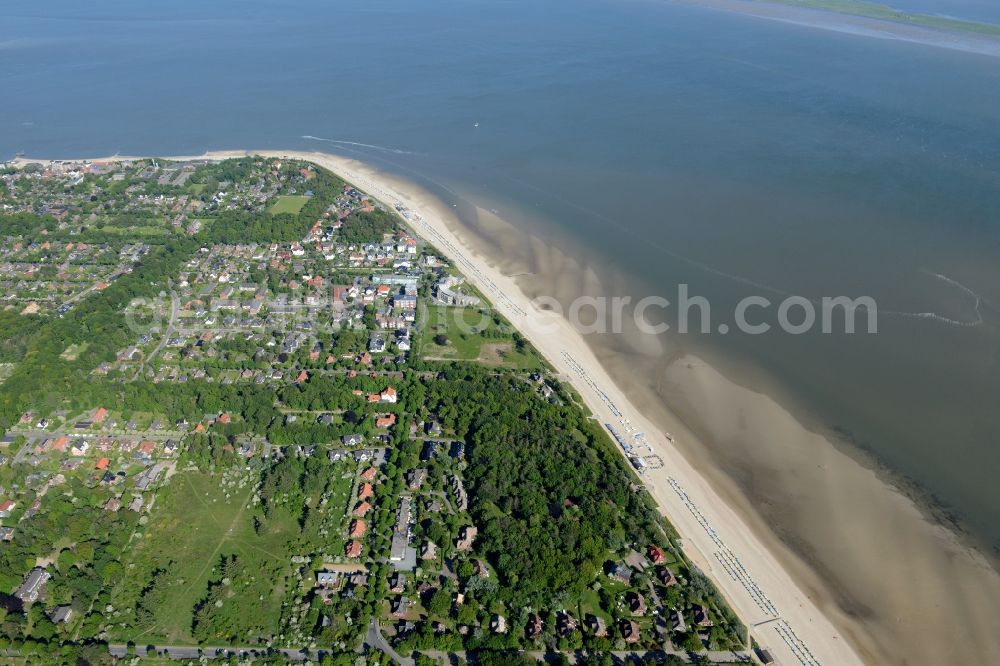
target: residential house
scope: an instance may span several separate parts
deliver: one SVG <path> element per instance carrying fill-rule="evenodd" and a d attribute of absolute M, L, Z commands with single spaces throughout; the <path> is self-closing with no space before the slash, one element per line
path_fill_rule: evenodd
<path fill-rule="evenodd" d="M 677 578 L 670 568 L 665 566 L 657 567 L 657 575 L 661 584 L 667 587 L 674 586 L 678 584 Z"/>
<path fill-rule="evenodd" d="M 44 591 L 45 585 L 51 576 L 46 569 L 39 567 L 35 567 L 26 576 L 20 587 L 15 592 L 15 596 L 25 603 L 34 603 Z"/>
<path fill-rule="evenodd" d="M 474 526 L 464 526 L 460 533 L 460 537 L 456 542 L 456 549 L 459 551 L 467 551 L 471 549 L 474 541 L 478 533 L 478 529 Z"/>
<path fill-rule="evenodd" d="M 394 618 L 403 618 L 407 613 L 410 606 L 410 602 L 407 597 L 404 596 L 398 597 L 391 602 L 391 613 Z"/>
<path fill-rule="evenodd" d="M 56 610 L 51 614 L 50 619 L 54 624 L 67 623 L 73 614 L 72 607 L 68 605 L 63 605 L 56 608 Z"/>
<path fill-rule="evenodd" d="M 620 563 L 615 563 L 611 568 L 608 574 L 611 578 L 625 584 L 630 584 L 633 573 L 630 567 Z"/>
<path fill-rule="evenodd" d="M 556 627 L 559 634 L 564 637 L 571 635 L 577 628 L 577 621 L 572 615 L 564 611 L 557 612 Z"/>
<path fill-rule="evenodd" d="M 591 614 L 587 616 L 586 621 L 587 626 L 591 631 L 595 637 L 603 637 L 607 636 L 607 629 L 604 619 L 596 615 Z"/>
<path fill-rule="evenodd" d="M 340 572 L 319 571 L 316 576 L 316 585 L 320 587 L 330 588 L 334 587 L 338 584 L 340 576 Z"/>
<path fill-rule="evenodd" d="M 622 636 L 626 643 L 633 644 L 639 641 L 640 637 L 640 630 L 638 624 L 632 620 L 622 619 L 619 624 L 619 628 Z"/>
<path fill-rule="evenodd" d="M 536 614 L 531 614 L 529 617 L 528 623 L 525 630 L 525 634 L 528 639 L 535 639 L 541 635 L 543 628 L 543 622 L 540 616 Z"/>
<path fill-rule="evenodd" d="M 633 616 L 645 616 L 647 609 L 646 601 L 643 595 L 630 590 L 626 595 L 626 603 L 630 611 Z"/>
<path fill-rule="evenodd" d="M 407 483 L 410 490 L 419 490 L 427 476 L 427 470 L 423 468 L 417 468 L 409 471 L 406 476 Z"/>

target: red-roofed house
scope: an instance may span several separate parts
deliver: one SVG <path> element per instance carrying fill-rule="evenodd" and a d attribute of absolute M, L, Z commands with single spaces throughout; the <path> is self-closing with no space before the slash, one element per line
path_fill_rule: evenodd
<path fill-rule="evenodd" d="M 377 416 L 375 422 L 375 426 L 378 428 L 387 428 L 392 426 L 397 422 L 397 418 L 394 413 L 390 413 L 382 416 Z"/>
<path fill-rule="evenodd" d="M 108 410 L 100 406 L 95 413 L 93 420 L 96 423 L 100 423 L 104 421 L 108 414 Z"/>
<path fill-rule="evenodd" d="M 363 480 L 368 481 L 372 481 L 376 477 L 377 471 L 375 467 L 370 467 L 363 472 L 362 472 L 360 476 Z"/>
<path fill-rule="evenodd" d="M 365 501 L 363 501 L 356 506 L 353 513 L 357 516 L 364 516 L 372 509 L 371 504 Z"/>
<path fill-rule="evenodd" d="M 362 544 L 358 541 L 351 541 L 347 546 L 345 550 L 346 556 L 350 558 L 356 558 L 361 556 L 362 550 Z"/>
<path fill-rule="evenodd" d="M 297 384 L 301 384 L 309 379 L 309 374 L 303 369 L 298 375 L 295 381 Z"/>
<path fill-rule="evenodd" d="M 373 496 L 373 488 L 371 484 L 366 482 L 361 487 L 358 494 L 358 499 L 363 500 L 367 499 Z"/>
<path fill-rule="evenodd" d="M 363 537 L 366 531 L 366 522 L 362 519 L 354 519 L 350 525 L 350 532 L 349 534 L 350 538 L 355 539 Z"/>
<path fill-rule="evenodd" d="M 98 461 L 95 467 L 98 470 L 105 470 L 108 466 L 110 462 L 109 458 L 105 457 L 101 457 Z"/>
<path fill-rule="evenodd" d="M 52 445 L 52 449 L 61 452 L 65 452 L 70 440 L 69 440 L 68 436 L 64 435 L 58 438 L 54 441 Z"/>
<path fill-rule="evenodd" d="M 654 545 L 650 545 L 647 550 L 647 556 L 654 565 L 662 564 L 665 560 L 665 556 L 662 549 Z"/>
<path fill-rule="evenodd" d="M 152 441 L 144 441 L 139 445 L 138 449 L 140 453 L 147 456 L 152 454 L 156 448 L 156 443 Z"/>

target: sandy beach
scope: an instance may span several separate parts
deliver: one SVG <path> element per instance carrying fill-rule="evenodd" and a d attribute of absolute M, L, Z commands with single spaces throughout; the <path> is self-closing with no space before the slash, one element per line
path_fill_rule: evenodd
<path fill-rule="evenodd" d="M 638 431 L 664 466 L 646 471 L 642 480 L 681 535 L 686 553 L 712 578 L 759 642 L 782 664 L 888 664 L 986 663 L 1000 648 L 993 626 L 1000 601 L 1000 578 L 983 558 L 931 520 L 906 496 L 884 483 L 876 473 L 804 426 L 770 396 L 741 387 L 696 356 L 671 354 L 656 337 L 629 331 L 615 339 L 585 338 L 562 316 L 535 306 L 533 298 L 543 293 L 560 297 L 620 290 L 622 285 L 605 285 L 597 272 L 480 208 L 476 230 L 468 229 L 447 203 L 408 182 L 351 159 L 323 153 L 280 151 L 225 151 L 193 157 L 219 159 L 255 154 L 308 160 L 329 169 L 390 206 L 405 206 L 412 229 L 445 253 L 579 392 L 598 420 L 628 434 Z M 636 358 L 648 358 L 649 374 L 635 372 Z"/>
<path fill-rule="evenodd" d="M 261 155 L 309 160 L 329 169 L 390 206 L 402 203 L 412 214 L 410 224 L 415 231 L 452 259 L 471 281 L 489 297 L 497 309 L 520 329 L 561 375 L 573 383 L 598 420 L 620 427 L 636 427 L 666 464 L 661 469 L 649 470 L 642 478 L 664 512 L 683 537 L 686 553 L 713 579 L 760 644 L 768 648 L 781 664 L 863 664 L 853 647 L 797 584 L 767 547 L 686 460 L 668 436 L 638 410 L 612 380 L 579 333 L 562 317 L 536 307 L 512 280 L 455 233 L 453 215 L 439 200 L 355 161 L 327 154 L 262 150 Z M 246 155 L 242 152 L 211 152 L 206 157 L 221 158 Z"/>

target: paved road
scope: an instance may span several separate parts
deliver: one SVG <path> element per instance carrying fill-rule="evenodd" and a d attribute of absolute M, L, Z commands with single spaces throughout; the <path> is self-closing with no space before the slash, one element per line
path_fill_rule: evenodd
<path fill-rule="evenodd" d="M 150 368 L 150 364 L 168 342 L 173 332 L 178 315 L 179 309 L 179 298 L 172 291 L 173 281 L 168 278 L 168 289 L 171 289 L 171 295 L 170 299 L 171 303 L 170 318 L 164 330 L 162 338 L 152 352 L 138 366 L 133 379 L 137 379 L 145 368 Z"/>
<path fill-rule="evenodd" d="M 170 645 L 154 645 L 155 652 L 176 659 L 198 659 L 203 655 L 209 658 L 215 658 L 235 656 L 252 658 L 266 654 L 280 653 L 290 659 L 298 661 L 316 660 L 326 654 L 325 650 L 290 649 L 286 648 L 208 646 L 203 647 Z M 378 649 L 388 655 L 399 666 L 414 666 L 414 660 L 397 653 L 383 636 L 378 621 L 373 618 L 369 625 L 364 644 L 370 648 Z M 748 652 L 714 651 L 705 653 L 711 663 L 729 664 L 734 663 L 753 663 Z M 688 654 L 680 651 L 615 651 L 610 654 L 623 662 L 629 658 L 642 657 L 661 658 L 666 655 L 675 655 L 688 661 Z M 443 659 L 448 663 L 452 657 L 457 657 L 464 661 L 466 656 L 464 651 L 447 652 L 421 649 L 420 653 L 436 659 Z M 118 657 L 127 656 L 128 649 L 126 644 L 110 644 L 109 654 Z M 535 651 L 525 653 L 540 661 L 555 655 L 550 652 Z M 576 663 L 581 653 L 563 653 L 571 663 Z M 135 654 L 144 655 L 150 645 L 136 645 Z"/>
<path fill-rule="evenodd" d="M 58 305 L 56 309 L 70 305 L 82 299 L 91 293 L 95 291 L 99 282 L 104 282 L 111 283 L 123 274 L 127 270 L 123 267 L 120 267 L 105 279 L 100 279 L 84 290 L 72 296 Z"/>
<path fill-rule="evenodd" d="M 368 646 L 379 650 L 390 656 L 394 663 L 400 666 L 414 666 L 415 663 L 413 659 L 399 655 L 391 646 L 385 638 L 382 633 L 377 619 L 373 617 L 369 624 L 364 643 Z"/>
<path fill-rule="evenodd" d="M 198 659 L 202 655 L 212 658 L 236 656 L 241 657 L 254 657 L 269 654 L 280 653 L 291 659 L 302 661 L 309 659 L 315 660 L 325 654 L 326 650 L 306 650 L 258 647 L 220 647 L 210 646 L 200 647 L 169 645 L 153 645 L 158 654 L 163 654 L 175 659 Z M 109 644 L 109 654 L 121 658 L 127 654 L 127 644 Z M 145 655 L 148 645 L 136 645 L 135 653 L 139 655 Z"/>

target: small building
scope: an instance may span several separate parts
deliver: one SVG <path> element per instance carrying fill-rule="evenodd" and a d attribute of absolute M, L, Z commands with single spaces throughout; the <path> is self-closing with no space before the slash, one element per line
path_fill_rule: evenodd
<path fill-rule="evenodd" d="M 498 614 L 491 617 L 490 627 L 493 632 L 499 634 L 506 634 L 508 629 L 506 618 L 503 616 Z"/>
<path fill-rule="evenodd" d="M 556 627 L 559 634 L 564 637 L 568 636 L 575 632 L 577 628 L 577 621 L 572 615 L 564 611 L 557 612 Z"/>
<path fill-rule="evenodd" d="M 540 616 L 534 613 L 529 616 L 527 625 L 525 630 L 525 634 L 528 639 L 534 639 L 540 636 L 543 630 L 543 622 Z"/>
<path fill-rule="evenodd" d="M 619 624 L 619 628 L 622 636 L 626 643 L 633 644 L 639 641 L 640 637 L 640 630 L 638 624 L 631 620 L 622 619 Z"/>
<path fill-rule="evenodd" d="M 357 558 L 361 556 L 363 550 L 361 542 L 355 540 L 350 542 L 345 549 L 345 555 L 349 558 Z"/>
<path fill-rule="evenodd" d="M 607 636 L 607 628 L 604 619 L 596 615 L 591 614 L 586 617 L 586 624 L 595 637 L 603 637 Z"/>
<path fill-rule="evenodd" d="M 65 623 L 69 621 L 73 613 L 71 605 L 63 605 L 56 608 L 50 616 L 51 621 L 56 624 Z"/>
<path fill-rule="evenodd" d="M 418 490 L 423 484 L 427 476 L 427 470 L 422 468 L 417 468 L 409 471 L 406 476 L 407 483 L 410 490 Z"/>
<path fill-rule="evenodd" d="M 713 627 L 713 622 L 710 617 L 706 608 L 702 606 L 696 605 L 693 608 L 694 618 L 694 622 L 698 627 L 705 628 Z"/>
<path fill-rule="evenodd" d="M 340 576 L 339 572 L 319 571 L 316 576 L 316 585 L 320 587 L 329 588 L 336 587 L 339 581 Z"/>
<path fill-rule="evenodd" d="M 32 603 L 37 600 L 44 591 L 45 586 L 51 575 L 43 567 L 35 567 L 26 576 L 20 587 L 16 591 L 14 595 L 26 604 Z"/>
<path fill-rule="evenodd" d="M 459 551 L 467 551 L 471 549 L 474 541 L 478 533 L 478 529 L 474 526 L 464 526 L 460 533 L 460 537 L 456 542 L 456 549 Z"/>
<path fill-rule="evenodd" d="M 626 603 L 632 616 L 644 616 L 647 611 L 646 601 L 643 595 L 630 590 L 626 595 Z"/>
<path fill-rule="evenodd" d="M 408 611 L 410 606 L 410 602 L 408 598 L 404 596 L 395 598 L 391 603 L 391 613 L 394 618 L 401 618 L 405 616 Z"/>
<path fill-rule="evenodd" d="M 667 587 L 678 585 L 677 578 L 670 568 L 665 566 L 657 567 L 657 576 L 661 584 Z"/>
<path fill-rule="evenodd" d="M 630 584 L 632 579 L 633 572 L 628 566 L 620 563 L 615 563 L 609 571 L 608 575 L 613 579 L 625 584 Z"/>
<path fill-rule="evenodd" d="M 671 628 L 674 633 L 687 633 L 688 628 L 684 617 L 682 611 L 676 611 L 673 616 Z"/>

